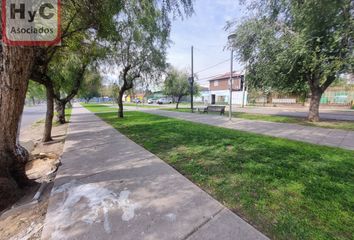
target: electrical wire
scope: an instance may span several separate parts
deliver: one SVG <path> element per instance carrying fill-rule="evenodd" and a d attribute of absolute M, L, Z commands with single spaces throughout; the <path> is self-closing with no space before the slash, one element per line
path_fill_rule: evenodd
<path fill-rule="evenodd" d="M 225 59 L 227 60 L 223 60 L 223 61 L 216 64 L 208 67 L 196 72 L 195 74 L 199 74 L 199 73 L 207 71 L 213 68 L 229 61 L 231 60 L 229 59 Z"/>

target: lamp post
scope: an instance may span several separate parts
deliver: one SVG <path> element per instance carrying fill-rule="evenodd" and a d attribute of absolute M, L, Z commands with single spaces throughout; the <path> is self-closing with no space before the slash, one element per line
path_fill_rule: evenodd
<path fill-rule="evenodd" d="M 193 101 L 194 85 L 194 55 L 193 51 L 194 49 L 192 45 L 191 50 L 191 77 L 188 79 L 191 87 L 190 91 L 191 97 L 191 111 L 193 114 L 194 110 Z"/>
<path fill-rule="evenodd" d="M 232 92 L 233 88 L 232 84 L 233 76 L 233 64 L 234 52 L 231 45 L 231 49 L 230 70 L 229 90 L 229 120 L 233 119 L 232 118 Z M 236 34 L 230 34 L 228 37 L 229 44 L 232 45 L 231 42 L 236 36 Z"/>
<path fill-rule="evenodd" d="M 232 82 L 233 78 L 233 50 L 231 50 L 231 58 L 230 71 L 229 88 L 229 120 L 233 119 L 232 118 L 232 90 L 233 86 Z"/>

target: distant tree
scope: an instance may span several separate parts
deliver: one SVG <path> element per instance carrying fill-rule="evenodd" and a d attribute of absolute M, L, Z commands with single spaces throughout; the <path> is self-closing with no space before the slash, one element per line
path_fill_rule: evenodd
<path fill-rule="evenodd" d="M 45 88 L 43 87 L 44 86 L 33 81 L 29 81 L 29 84 L 27 92 L 27 98 L 31 100 L 33 105 L 37 104 L 36 103 L 36 101 L 43 100 L 46 98 L 45 93 Z"/>
<path fill-rule="evenodd" d="M 96 97 L 100 97 L 100 91 L 102 87 L 102 78 L 98 72 L 90 70 L 91 71 L 87 71 L 84 77 L 84 81 L 79 91 L 78 97 L 85 99 L 85 102 L 88 103 L 91 99 Z"/>
<path fill-rule="evenodd" d="M 167 76 L 164 83 L 164 94 L 172 97 L 176 103 L 176 110 L 177 108 L 178 110 L 181 99 L 185 96 L 189 96 L 191 92 L 191 88 L 190 84 L 188 80 L 189 75 L 188 73 L 184 71 L 180 71 L 174 68 L 170 68 L 167 73 Z M 193 89 L 196 96 L 199 92 L 199 85 L 195 84 Z"/>
<path fill-rule="evenodd" d="M 163 1 L 160 3 L 153 1 L 138 1 L 134 0 L 125 2 L 124 9 L 116 18 L 122 21 L 117 29 L 120 34 L 121 38 L 117 39 L 113 39 L 112 43 L 114 46 L 112 50 L 112 62 L 121 70 L 118 78 L 120 82 L 118 100 L 118 117 L 124 117 L 123 108 L 123 97 L 125 92 L 133 88 L 137 79 L 148 79 L 152 76 L 158 75 L 164 71 L 166 66 L 166 49 L 170 40 L 168 39 L 171 25 L 170 18 L 170 13 L 177 13 L 179 16 L 192 13 L 192 1 L 188 0 L 168 1 Z"/>
<path fill-rule="evenodd" d="M 248 5 L 250 17 L 237 26 L 232 22 L 228 24 L 227 29 L 233 31 L 235 35 L 232 45 L 237 51 L 240 60 L 249 63 L 248 82 L 251 86 L 291 92 L 304 93 L 311 92 L 311 99 L 308 120 L 313 121 L 319 121 L 319 107 L 322 94 L 337 78 L 341 73 L 352 72 L 354 60 L 353 48 L 354 32 L 354 23 L 353 18 L 354 4 L 353 0 L 308 0 L 304 1 L 282 0 L 270 0 L 250 1 L 244 0 Z"/>

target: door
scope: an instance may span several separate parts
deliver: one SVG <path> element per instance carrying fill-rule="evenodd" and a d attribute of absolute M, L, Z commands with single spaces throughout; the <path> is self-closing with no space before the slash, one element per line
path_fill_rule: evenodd
<path fill-rule="evenodd" d="M 212 100 L 211 98 L 211 104 L 215 104 L 216 102 L 216 95 L 215 94 L 211 95 Z"/>

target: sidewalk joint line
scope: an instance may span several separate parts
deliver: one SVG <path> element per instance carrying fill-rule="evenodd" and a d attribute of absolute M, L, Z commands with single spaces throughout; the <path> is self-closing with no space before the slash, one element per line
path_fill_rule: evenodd
<path fill-rule="evenodd" d="M 187 240 L 195 233 L 200 229 L 214 218 L 221 212 L 226 208 L 224 207 L 223 207 L 220 209 L 210 217 L 203 222 L 198 226 L 196 227 L 189 233 L 184 237 L 180 240 Z"/>

